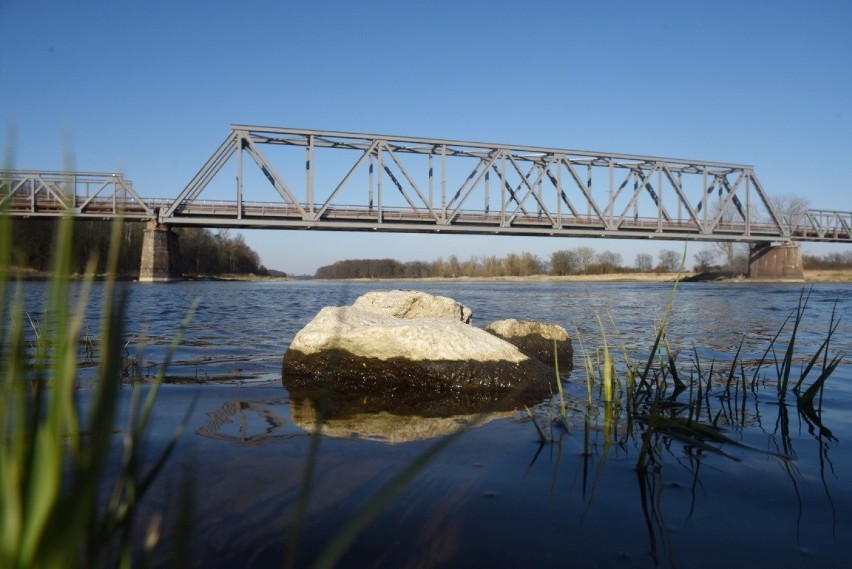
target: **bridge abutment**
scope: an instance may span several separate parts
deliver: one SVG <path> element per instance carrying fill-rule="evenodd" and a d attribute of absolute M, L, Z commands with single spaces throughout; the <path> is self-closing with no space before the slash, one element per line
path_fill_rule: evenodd
<path fill-rule="evenodd" d="M 139 278 L 139 282 L 169 282 L 181 280 L 182 276 L 178 237 L 171 229 L 152 220 L 148 222 L 144 234 Z"/>
<path fill-rule="evenodd" d="M 790 242 L 777 245 L 769 243 L 760 243 L 751 246 L 750 252 L 748 277 L 752 279 L 800 281 L 804 279 L 801 249 L 797 244 Z"/>

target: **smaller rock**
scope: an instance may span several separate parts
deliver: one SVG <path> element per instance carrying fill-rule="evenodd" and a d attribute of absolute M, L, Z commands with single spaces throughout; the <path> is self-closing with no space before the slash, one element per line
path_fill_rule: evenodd
<path fill-rule="evenodd" d="M 514 319 L 497 320 L 484 328 L 484 330 L 514 345 L 527 356 L 535 358 L 553 368 L 554 362 L 554 341 L 556 346 L 556 354 L 558 358 L 560 371 L 570 371 L 573 367 L 573 348 L 571 340 L 566 330 L 561 326 L 554 324 L 532 321 L 521 321 Z"/>
<path fill-rule="evenodd" d="M 440 318 L 460 321 L 467 324 L 471 323 L 472 313 L 471 309 L 450 298 L 411 290 L 394 290 L 392 291 L 376 291 L 366 293 L 357 299 L 352 306 L 358 309 L 382 315 L 405 319 L 426 318 Z"/>

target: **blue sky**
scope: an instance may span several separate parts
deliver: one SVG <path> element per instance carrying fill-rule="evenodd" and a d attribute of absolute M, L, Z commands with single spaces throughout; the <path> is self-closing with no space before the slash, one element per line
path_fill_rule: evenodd
<path fill-rule="evenodd" d="M 392 1 L 64 2 L 0 0 L 0 74 L 0 115 L 15 168 L 60 169 L 68 163 L 81 170 L 123 172 L 146 197 L 175 197 L 227 134 L 231 123 L 501 142 L 753 164 L 768 194 L 807 195 L 813 208 L 852 210 L 849 174 L 852 141 L 852 1 L 646 1 L 620 2 Z M 311 274 L 317 267 L 344 258 L 392 257 L 404 261 L 529 251 L 547 259 L 552 251 L 583 245 L 619 252 L 631 264 L 637 251 L 656 252 L 660 246 L 643 241 L 262 231 L 244 232 L 269 268 Z M 846 250 L 847 246 L 806 246 L 813 253 Z M 661 246 L 681 250 L 682 245 L 670 242 Z"/>

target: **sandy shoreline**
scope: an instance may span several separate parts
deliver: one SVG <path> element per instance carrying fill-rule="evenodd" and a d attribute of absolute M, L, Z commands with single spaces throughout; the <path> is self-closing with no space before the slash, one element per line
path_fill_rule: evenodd
<path fill-rule="evenodd" d="M 569 275 L 562 276 L 546 275 L 485 277 L 439 277 L 417 278 L 371 278 L 349 279 L 308 279 L 310 280 L 334 282 L 674 282 L 679 276 L 674 273 L 613 273 L 611 274 Z M 783 281 L 786 282 L 852 282 L 852 270 L 806 270 L 804 274 L 804 281 Z M 737 277 L 716 278 L 703 280 L 699 277 L 694 280 L 705 282 L 740 282 L 744 283 L 765 282 L 780 282 L 767 280 L 752 280 L 741 276 Z M 699 276 L 694 272 L 686 272 L 681 275 L 681 281 Z"/>
<path fill-rule="evenodd" d="M 674 282 L 679 276 L 674 273 L 622 273 L 556 276 L 548 275 L 483 277 L 466 277 L 386 278 L 327 279 L 280 277 L 270 277 L 247 275 L 189 276 L 183 280 L 190 281 L 219 281 L 223 282 L 236 281 L 276 282 L 301 280 L 327 282 Z M 782 281 L 815 283 L 824 282 L 852 282 L 852 269 L 845 270 L 805 270 L 803 281 Z M 769 280 L 752 280 L 742 276 L 702 279 L 696 272 L 686 272 L 681 275 L 681 280 L 694 280 L 704 282 L 740 282 L 744 283 L 765 282 L 780 282 Z M 51 276 L 47 273 L 12 267 L 11 277 L 26 280 L 46 280 Z M 102 279 L 104 275 L 97 275 L 96 280 Z M 83 278 L 76 274 L 73 278 Z"/>

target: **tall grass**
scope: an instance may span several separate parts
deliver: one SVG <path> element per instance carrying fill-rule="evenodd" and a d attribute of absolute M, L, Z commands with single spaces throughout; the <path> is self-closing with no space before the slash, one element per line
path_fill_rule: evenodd
<path fill-rule="evenodd" d="M 721 417 L 730 425 L 746 427 L 746 401 L 758 396 L 757 385 L 773 384 L 779 408 L 786 410 L 786 402 L 792 397 L 801 416 L 812 429 L 830 438 L 832 433 L 822 424 L 819 407 L 826 382 L 842 361 L 846 354 L 828 354 L 840 322 L 834 307 L 823 339 L 811 354 L 803 356 L 800 335 L 810 296 L 810 290 L 803 290 L 795 307 L 756 361 L 742 362 L 742 354 L 745 338 L 738 344 L 729 362 L 702 361 L 695 346 L 690 361 L 675 353 L 669 338 L 668 322 L 674 307 L 678 285 L 676 281 L 644 356 L 631 357 L 625 345 L 621 346 L 623 361 L 616 363 L 603 318 L 595 311 L 600 339 L 600 348 L 578 336 L 586 379 L 586 426 L 597 425 L 604 435 L 603 463 L 613 442 L 624 446 L 631 438 L 638 442 L 637 469 L 643 470 L 659 465 L 661 451 L 673 441 L 680 441 L 686 448 L 735 458 L 728 450 L 744 446 L 718 425 Z M 560 389 L 558 408 L 549 413 L 552 422 L 565 422 L 565 396 Z M 592 403 L 592 392 L 598 392 L 598 405 Z M 545 439 L 540 425 L 535 422 L 541 440 Z M 603 423 L 588 420 L 601 416 L 602 410 Z"/>
<path fill-rule="evenodd" d="M 127 425 L 116 424 L 123 403 L 122 358 L 126 298 L 115 287 L 114 277 L 118 259 L 122 224 L 115 222 L 108 259 L 109 274 L 103 284 L 96 382 L 84 401 L 78 398 L 77 382 L 81 336 L 92 289 L 95 261 L 91 261 L 81 283 L 70 282 L 72 223 L 70 217 L 60 220 L 42 321 L 32 333 L 27 331 L 22 284 L 18 283 L 10 292 L 11 235 L 9 218 L 0 212 L 0 425 L 0 568 L 132 566 L 132 539 L 139 504 L 174 449 L 178 435 L 167 444 L 148 469 L 144 467 L 140 448 L 151 420 L 152 410 L 168 361 L 181 336 L 179 330 L 157 378 L 145 388 L 135 384 L 130 397 Z M 147 530 L 147 548 L 153 548 L 160 533 L 156 516 Z M 37 334 L 34 351 L 28 345 L 27 336 Z"/>

